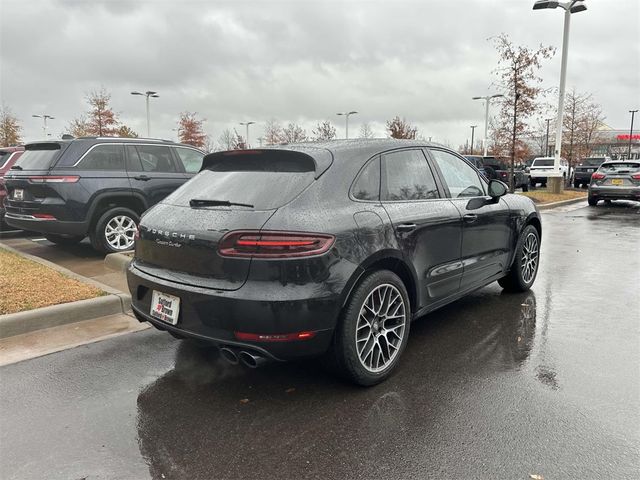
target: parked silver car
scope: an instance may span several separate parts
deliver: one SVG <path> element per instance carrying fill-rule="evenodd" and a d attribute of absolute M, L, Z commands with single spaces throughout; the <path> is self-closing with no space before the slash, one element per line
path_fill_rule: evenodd
<path fill-rule="evenodd" d="M 640 161 L 609 161 L 602 164 L 597 171 L 592 174 L 588 192 L 588 202 L 590 206 L 595 206 L 599 200 L 603 200 L 626 199 L 640 201 Z"/>

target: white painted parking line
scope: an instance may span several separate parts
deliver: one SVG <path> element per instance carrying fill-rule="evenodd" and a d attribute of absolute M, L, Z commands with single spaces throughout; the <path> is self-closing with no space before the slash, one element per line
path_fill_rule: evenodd
<path fill-rule="evenodd" d="M 47 241 L 47 239 L 45 238 L 37 238 L 35 239 L 31 239 L 31 241 L 36 242 Z"/>

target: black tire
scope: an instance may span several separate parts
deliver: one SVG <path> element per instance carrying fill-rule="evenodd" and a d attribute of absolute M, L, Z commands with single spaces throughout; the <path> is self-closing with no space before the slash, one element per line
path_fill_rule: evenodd
<path fill-rule="evenodd" d="M 74 236 L 52 235 L 45 235 L 46 239 L 51 242 L 58 245 L 68 246 L 75 245 L 81 242 L 86 236 Z"/>
<path fill-rule="evenodd" d="M 399 360 L 406 346 L 410 328 L 411 314 L 411 307 L 405 286 L 400 278 L 392 272 L 387 270 L 380 270 L 369 273 L 352 292 L 343 310 L 334 334 L 333 342 L 329 354 L 339 373 L 350 381 L 362 386 L 371 386 L 381 382 L 391 375 Z M 378 316 L 371 318 L 370 331 L 365 331 L 366 339 L 360 340 L 365 342 L 360 351 L 369 350 L 368 343 L 371 339 L 371 357 L 365 354 L 364 363 L 360 358 L 356 336 L 361 310 L 367 311 L 364 302 L 375 298 L 376 292 L 384 292 L 386 288 L 390 295 L 399 293 L 401 298 L 396 298 L 388 308 L 397 308 L 404 309 L 404 327 L 400 328 L 401 334 L 400 338 L 391 337 L 396 343 L 397 349 L 389 355 L 387 366 L 383 364 L 379 371 L 373 366 L 375 356 L 379 362 L 379 355 L 383 354 L 382 346 L 390 344 L 386 341 L 387 335 L 379 333 L 380 324 L 383 331 L 387 320 L 380 321 Z M 364 365 L 370 357 L 372 369 Z M 386 352 L 391 352 L 390 348 L 386 346 Z M 398 307 L 400 300 L 403 307 Z M 398 323 L 401 319 L 394 319 Z M 394 328 L 398 326 L 391 323 Z"/>
<path fill-rule="evenodd" d="M 588 204 L 591 206 L 596 206 L 598 202 L 598 201 L 597 197 L 592 196 L 588 196 Z"/>
<path fill-rule="evenodd" d="M 528 192 L 529 188 L 528 184 L 526 183 L 525 183 L 520 187 L 522 187 L 522 191 L 524 192 Z"/>
<path fill-rule="evenodd" d="M 529 290 L 533 284 L 536 278 L 539 265 L 540 253 L 540 238 L 537 229 L 532 225 L 527 225 L 523 230 L 518 241 L 515 252 L 514 259 L 509 272 L 506 276 L 497 281 L 504 290 L 511 292 L 523 292 Z M 532 272 L 525 269 L 523 263 L 524 257 L 528 248 L 531 236 L 535 238 L 535 246 L 536 250 L 535 257 L 535 265 Z M 527 256 L 530 261 L 533 257 Z"/>
<path fill-rule="evenodd" d="M 529 182 L 529 184 L 531 188 L 535 188 L 536 184 L 536 182 L 532 179 L 530 179 Z"/>
<path fill-rule="evenodd" d="M 127 246 L 122 248 L 116 248 L 110 243 L 105 230 L 108 224 L 117 217 L 124 217 L 128 218 L 134 222 L 137 227 L 140 218 L 138 214 L 132 210 L 124 207 L 117 207 L 109 210 L 102 214 L 95 224 L 94 228 L 90 235 L 91 244 L 95 250 L 105 253 L 113 253 L 126 251 L 133 248 L 133 243 L 129 244 L 127 241 Z M 130 236 L 131 232 L 129 229 L 125 235 Z"/>
<path fill-rule="evenodd" d="M 579 181 L 574 181 L 574 188 L 578 189 L 579 187 L 580 189 L 580 185 L 581 185 Z"/>
<path fill-rule="evenodd" d="M 544 182 L 540 184 L 542 185 L 541 186 L 542 188 L 546 188 L 547 184 L 548 183 Z"/>

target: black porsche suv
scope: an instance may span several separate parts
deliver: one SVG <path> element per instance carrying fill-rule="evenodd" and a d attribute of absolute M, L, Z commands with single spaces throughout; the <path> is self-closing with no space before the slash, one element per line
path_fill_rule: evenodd
<path fill-rule="evenodd" d="M 8 194 L 5 202 L 7 223 L 16 228 L 42 233 L 48 240 L 58 244 L 74 244 L 89 236 L 94 249 L 107 253 L 130 250 L 133 246 L 139 220 L 142 213 L 182 185 L 200 170 L 204 153 L 194 147 L 163 140 L 109 137 L 85 137 L 74 139 L 38 142 L 25 145 L 25 152 L 4 178 Z"/>
<path fill-rule="evenodd" d="M 534 283 L 539 263 L 541 224 L 537 209 L 528 197 L 507 194 L 507 186 L 499 180 L 487 181 L 467 160 L 440 145 L 404 140 L 353 140 L 214 153 L 204 157 L 202 172 L 143 215 L 135 248 L 135 257 L 127 272 L 135 317 L 179 338 L 191 338 L 218 345 L 225 360 L 254 367 L 269 360 L 284 360 L 327 353 L 343 374 L 360 385 L 371 385 L 386 378 L 398 362 L 408 338 L 411 321 L 494 281 L 509 291 L 525 291 Z"/>

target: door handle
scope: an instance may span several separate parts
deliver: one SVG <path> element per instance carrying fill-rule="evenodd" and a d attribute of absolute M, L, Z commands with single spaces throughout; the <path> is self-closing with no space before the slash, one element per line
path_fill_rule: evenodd
<path fill-rule="evenodd" d="M 151 180 L 151 177 L 144 175 L 139 175 L 132 177 L 136 180 L 145 181 Z"/>
<path fill-rule="evenodd" d="M 401 224 L 396 227 L 397 231 L 402 232 L 409 232 L 415 230 L 417 227 L 417 225 L 412 223 L 403 223 L 405 224 Z"/>
<path fill-rule="evenodd" d="M 468 223 L 472 223 L 476 221 L 478 217 L 476 214 L 465 214 L 463 217 L 464 221 Z"/>

